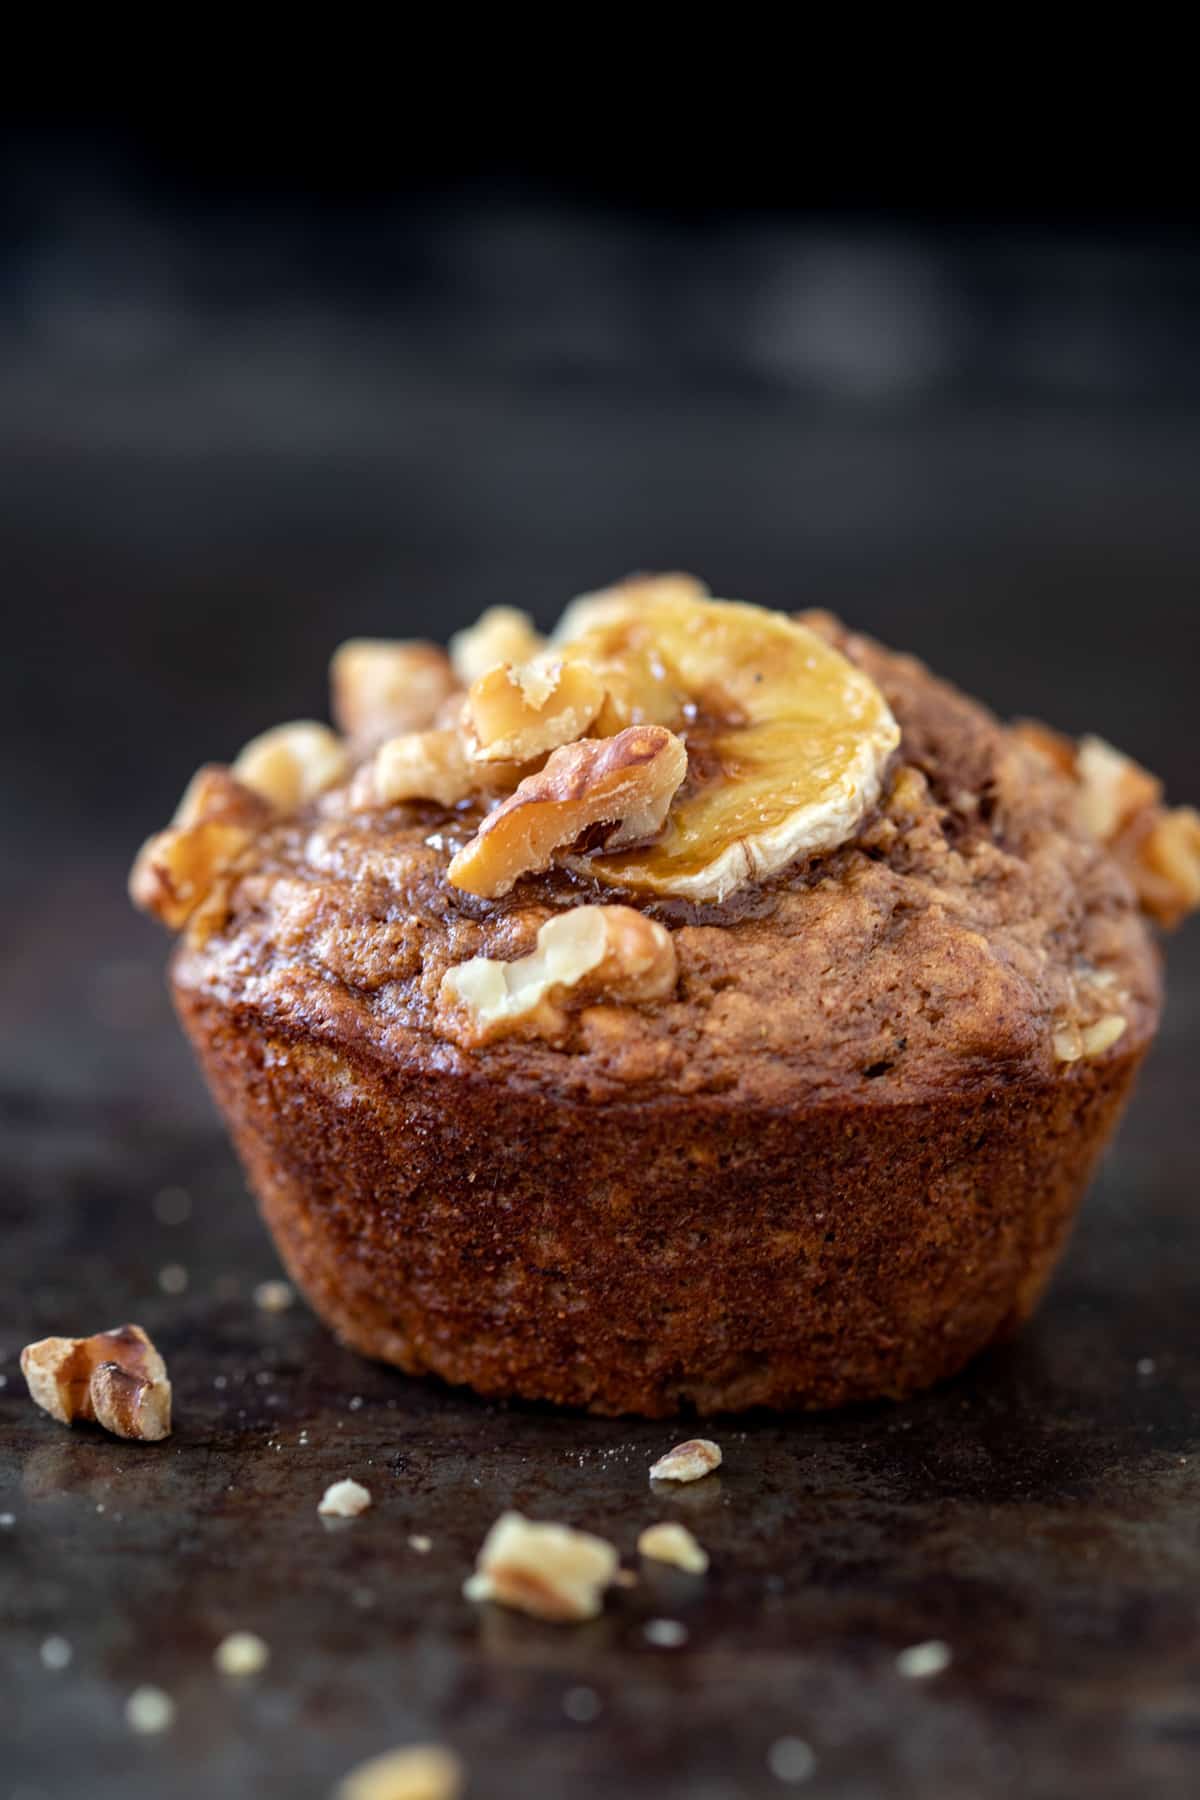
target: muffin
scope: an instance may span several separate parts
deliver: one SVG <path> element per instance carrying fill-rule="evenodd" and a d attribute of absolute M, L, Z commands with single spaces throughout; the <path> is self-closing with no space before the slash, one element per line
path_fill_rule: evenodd
<path fill-rule="evenodd" d="M 334 730 L 312 723 L 282 726 L 194 778 L 173 824 L 145 845 L 130 880 L 135 900 L 180 933 L 170 975 L 176 1005 L 288 1271 L 339 1337 L 366 1355 L 476 1389 L 618 1414 L 827 1406 L 911 1392 L 947 1376 L 1029 1316 L 1063 1246 L 1077 1203 L 1121 1113 L 1160 1016 L 1159 958 L 1148 919 L 1169 926 L 1200 901 L 1200 816 L 1166 809 L 1154 778 L 1097 738 L 1076 744 L 1039 725 L 1005 726 L 921 666 L 814 613 L 793 617 L 714 599 L 688 577 L 636 579 L 573 603 L 550 642 L 513 609 L 495 609 L 443 651 L 433 646 L 355 640 L 333 658 Z"/>

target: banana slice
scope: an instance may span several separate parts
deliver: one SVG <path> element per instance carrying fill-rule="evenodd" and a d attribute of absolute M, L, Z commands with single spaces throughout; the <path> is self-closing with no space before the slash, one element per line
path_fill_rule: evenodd
<path fill-rule="evenodd" d="M 867 675 L 806 627 L 784 615 L 746 604 L 709 599 L 683 578 L 663 578 L 588 597 L 569 609 L 558 637 L 563 657 L 585 662 L 608 687 L 609 700 L 590 730 L 597 736 L 643 720 L 675 730 L 688 746 L 689 776 L 673 801 L 662 834 L 647 847 L 589 854 L 575 864 L 596 878 L 634 890 L 719 902 L 747 882 L 766 878 L 801 855 L 831 850 L 850 837 L 880 791 L 883 769 L 901 734 L 883 696 Z"/>

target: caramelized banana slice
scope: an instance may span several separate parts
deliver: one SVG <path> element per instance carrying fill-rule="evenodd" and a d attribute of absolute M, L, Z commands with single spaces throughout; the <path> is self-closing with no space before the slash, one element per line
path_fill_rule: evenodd
<path fill-rule="evenodd" d="M 662 835 L 653 845 L 620 850 L 612 842 L 580 862 L 593 877 L 631 889 L 718 902 L 747 882 L 767 877 L 799 856 L 833 849 L 848 838 L 878 796 L 883 768 L 901 735 L 885 699 L 867 675 L 806 627 L 783 615 L 745 604 L 701 598 L 684 578 L 662 578 L 587 598 L 568 611 L 561 649 L 565 658 L 583 660 L 606 684 L 619 710 L 630 699 L 662 724 L 673 724 L 686 740 L 691 766 L 689 782 L 673 801 Z M 605 730 L 604 711 L 592 729 Z"/>

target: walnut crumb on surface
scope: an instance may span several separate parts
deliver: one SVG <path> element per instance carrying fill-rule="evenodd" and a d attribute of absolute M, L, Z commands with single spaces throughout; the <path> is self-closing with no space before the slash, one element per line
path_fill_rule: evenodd
<path fill-rule="evenodd" d="M 460 1758 L 446 1747 L 434 1745 L 416 1745 L 386 1753 L 361 1764 L 344 1778 L 336 1789 L 335 1800 L 458 1800 L 465 1790 L 465 1768 Z"/>
<path fill-rule="evenodd" d="M 614 1582 L 618 1567 L 617 1551 L 605 1540 L 560 1524 L 533 1522 L 512 1511 L 502 1514 L 490 1530 L 478 1554 L 476 1570 L 464 1585 L 464 1595 L 473 1602 L 494 1601 L 548 1621 L 565 1623 L 592 1619 L 601 1612 L 603 1591 Z"/>
<path fill-rule="evenodd" d="M 267 1665 L 270 1659 L 270 1650 L 265 1641 L 256 1634 L 248 1631 L 236 1631 L 225 1637 L 214 1651 L 213 1661 L 218 1671 L 225 1676 L 244 1677 L 260 1673 Z"/>
<path fill-rule="evenodd" d="M 158 1441 L 168 1436 L 171 1428 L 171 1387 L 163 1360 L 144 1330 L 138 1325 L 122 1325 L 86 1338 L 47 1338 L 26 1346 L 21 1355 L 21 1367 L 34 1402 L 58 1421 L 69 1424 L 80 1421 L 96 1423 L 114 1435 L 130 1440 Z"/>
<path fill-rule="evenodd" d="M 709 1556 L 687 1528 L 678 1522 L 664 1521 L 647 1526 L 639 1536 L 637 1546 L 640 1555 L 650 1560 L 671 1565 L 691 1574 L 704 1574 L 709 1566 Z"/>
<path fill-rule="evenodd" d="M 690 1482 L 700 1479 L 719 1467 L 722 1461 L 722 1452 L 714 1440 L 696 1439 L 683 1442 L 675 1446 L 650 1468 L 651 1480 L 666 1480 L 678 1482 Z"/>
<path fill-rule="evenodd" d="M 322 1517 L 353 1518 L 365 1511 L 372 1504 L 370 1492 L 363 1485 L 352 1479 L 343 1479 L 328 1486 L 317 1508 Z"/>

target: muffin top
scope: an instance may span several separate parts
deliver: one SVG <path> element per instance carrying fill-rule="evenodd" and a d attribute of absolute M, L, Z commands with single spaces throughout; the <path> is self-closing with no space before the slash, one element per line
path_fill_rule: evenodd
<path fill-rule="evenodd" d="M 922 667 L 814 613 L 792 620 L 707 601 L 696 584 L 666 577 L 594 596 L 550 653 L 519 614 L 492 614 L 447 657 L 430 647 L 349 644 L 334 661 L 335 707 L 345 738 L 316 726 L 283 728 L 250 746 L 231 770 L 201 770 L 173 826 L 145 846 L 131 881 L 136 899 L 182 930 L 174 981 L 224 1007 L 251 1010 L 273 1041 L 302 1037 L 413 1070 L 444 1070 L 578 1100 L 715 1097 L 756 1107 L 905 1102 L 1070 1077 L 1091 1059 L 1146 1041 L 1159 1009 L 1157 954 L 1143 909 L 1169 921 L 1200 898 L 1200 819 L 1163 810 L 1154 780 L 1096 739 L 1078 747 L 1041 727 L 1007 727 Z M 774 619 L 736 679 L 715 680 L 741 654 L 733 634 Z M 672 634 L 681 620 L 702 648 L 680 651 Z M 636 641 L 613 630 L 636 616 Z"/>

